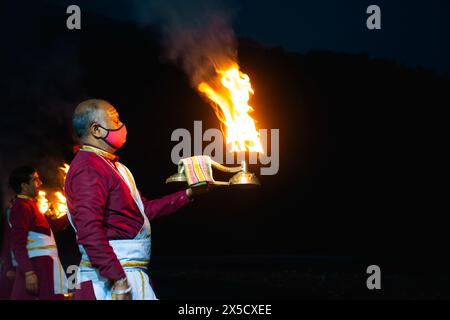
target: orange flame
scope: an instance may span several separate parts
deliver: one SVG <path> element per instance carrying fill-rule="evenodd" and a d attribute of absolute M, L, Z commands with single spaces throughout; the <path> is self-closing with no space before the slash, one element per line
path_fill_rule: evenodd
<path fill-rule="evenodd" d="M 48 192 L 41 190 L 38 195 L 37 200 L 38 207 L 40 212 L 53 218 L 58 219 L 62 217 L 67 214 L 68 209 L 67 208 L 66 198 L 63 194 L 63 191 L 57 191 L 53 193 L 54 197 L 54 201 L 50 202 L 46 196 Z M 65 163 L 64 165 L 58 168 L 63 172 L 63 180 L 65 183 L 65 179 L 70 166 Z"/>
<path fill-rule="evenodd" d="M 55 192 L 56 201 L 53 203 L 54 207 L 53 208 L 53 212 L 56 218 L 58 219 L 67 214 L 67 210 L 66 198 L 62 193 L 58 191 L 59 192 Z"/>
<path fill-rule="evenodd" d="M 215 80 L 209 83 L 203 82 L 198 85 L 198 90 L 206 96 L 210 100 L 221 123 L 225 125 L 226 129 L 226 141 L 230 146 L 231 152 L 242 152 L 249 151 L 262 153 L 263 151 L 258 131 L 256 129 L 255 121 L 249 114 L 254 110 L 248 103 L 250 98 L 250 94 L 254 94 L 250 81 L 249 76 L 241 72 L 237 64 L 233 64 L 231 67 L 225 70 L 216 70 L 217 76 Z"/>
<path fill-rule="evenodd" d="M 47 200 L 46 196 L 46 192 L 41 190 L 42 191 L 39 191 L 37 199 L 38 208 L 41 213 L 46 214 L 48 211 L 50 207 L 49 201 Z"/>

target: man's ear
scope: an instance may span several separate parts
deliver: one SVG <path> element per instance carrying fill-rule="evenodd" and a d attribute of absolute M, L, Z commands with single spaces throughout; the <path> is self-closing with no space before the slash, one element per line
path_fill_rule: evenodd
<path fill-rule="evenodd" d="M 94 123 L 92 123 L 89 129 L 90 133 L 96 138 L 98 139 L 103 138 L 104 134 L 98 124 Z"/>
<path fill-rule="evenodd" d="M 27 189 L 27 184 L 23 182 L 21 184 L 21 194 L 24 190 L 25 192 L 26 187 Z"/>

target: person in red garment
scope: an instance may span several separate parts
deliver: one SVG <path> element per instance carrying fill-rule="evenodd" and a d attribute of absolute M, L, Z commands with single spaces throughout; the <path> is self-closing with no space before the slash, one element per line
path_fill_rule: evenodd
<path fill-rule="evenodd" d="M 5 211 L 5 215 L 3 218 L 3 238 L 1 252 L 0 280 L 0 300 L 9 300 L 11 295 L 12 289 L 14 283 L 17 263 L 14 258 L 11 249 L 10 241 L 11 233 L 10 214 L 12 203 L 11 203 Z"/>
<path fill-rule="evenodd" d="M 10 176 L 10 186 L 16 193 L 16 197 L 13 202 L 10 215 L 11 229 L 11 248 L 17 263 L 17 270 L 11 296 L 11 300 L 62 300 L 67 292 L 67 280 L 59 259 L 56 243 L 49 222 L 45 216 L 39 211 L 36 201 L 42 183 L 36 170 L 29 166 L 22 166 L 13 170 Z M 62 229 L 69 222 L 59 221 L 52 223 L 55 229 Z"/>
<path fill-rule="evenodd" d="M 78 288 L 75 293 L 75 299 L 120 300 L 152 300 L 157 299 L 152 287 L 147 273 L 150 259 L 151 237 L 150 220 L 173 213 L 191 202 L 192 189 L 183 190 L 155 200 L 148 200 L 141 196 L 130 171 L 118 161 L 118 157 L 114 153 L 125 144 L 127 131 L 125 125 L 120 121 L 118 112 L 111 104 L 104 100 L 92 99 L 80 103 L 75 109 L 72 121 L 74 130 L 82 145 L 72 161 L 66 178 L 65 189 L 70 218 L 76 233 L 80 251 L 82 256 L 77 275 Z"/>

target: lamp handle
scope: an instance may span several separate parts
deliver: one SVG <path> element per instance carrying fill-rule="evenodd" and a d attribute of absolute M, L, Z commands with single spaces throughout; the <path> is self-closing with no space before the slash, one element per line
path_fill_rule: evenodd
<path fill-rule="evenodd" d="M 211 166 L 221 171 L 229 173 L 235 173 L 239 172 L 243 170 L 242 166 L 234 167 L 230 167 L 224 166 L 218 163 L 213 160 L 211 160 Z"/>

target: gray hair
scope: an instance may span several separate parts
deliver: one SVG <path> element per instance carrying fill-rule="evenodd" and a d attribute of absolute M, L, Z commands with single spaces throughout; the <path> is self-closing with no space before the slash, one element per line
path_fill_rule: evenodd
<path fill-rule="evenodd" d="M 72 125 L 75 133 L 78 138 L 82 138 L 86 137 L 89 131 L 90 125 L 96 120 L 97 116 L 97 112 L 99 108 L 99 103 L 109 103 L 104 100 L 98 99 L 90 99 L 80 103 L 76 108 L 73 115 L 72 120 Z"/>

